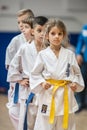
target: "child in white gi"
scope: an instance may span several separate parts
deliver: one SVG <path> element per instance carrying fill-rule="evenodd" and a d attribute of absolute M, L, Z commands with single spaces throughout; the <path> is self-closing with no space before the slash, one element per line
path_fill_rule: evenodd
<path fill-rule="evenodd" d="M 6 50 L 6 55 L 5 64 L 7 71 L 9 68 L 9 66 L 11 61 L 17 52 L 21 45 L 28 43 L 26 42 L 31 40 L 31 36 L 30 36 L 28 31 L 28 36 L 27 38 L 24 31 L 24 28 L 26 28 L 25 24 L 22 22 L 29 17 L 34 17 L 34 15 L 32 11 L 33 10 L 27 9 L 23 9 L 19 11 L 18 10 L 17 16 L 18 26 L 21 33 L 13 38 L 9 44 Z M 15 127 L 16 130 L 17 130 L 18 125 L 19 115 L 18 109 L 19 109 L 17 104 L 14 104 L 13 99 L 14 97 L 15 83 L 10 82 L 10 86 L 8 92 L 8 103 L 6 104 L 9 109 L 9 115 L 14 127 Z M 27 27 L 28 29 L 29 30 L 30 27 L 28 23 Z"/>
<path fill-rule="evenodd" d="M 46 25 L 45 33 L 48 40 L 50 44 L 50 46 L 43 50 L 39 52 L 35 63 L 33 68 L 31 72 L 30 81 L 30 86 L 32 90 L 32 92 L 37 93 L 39 93 L 39 106 L 35 124 L 34 130 L 65 130 L 63 129 L 72 130 L 76 130 L 75 126 L 75 122 L 74 113 L 78 108 L 78 106 L 74 96 L 74 91 L 79 92 L 83 90 L 84 88 L 84 84 L 80 70 L 80 69 L 76 60 L 75 55 L 71 50 L 67 49 L 62 46 L 62 42 L 66 42 L 67 36 L 66 28 L 64 24 L 61 20 L 57 20 L 53 19 L 54 20 L 49 20 Z"/>
<path fill-rule="evenodd" d="M 37 54 L 40 50 L 44 49 L 44 45 L 42 43 L 43 37 L 43 33 L 44 25 L 47 21 L 47 18 L 42 16 L 37 16 L 39 17 L 35 17 L 33 22 L 33 26 L 32 33 L 34 36 L 34 40 L 30 43 L 32 44 L 27 44 L 20 47 L 20 48 L 14 57 L 10 64 L 10 68 L 9 66 L 7 81 L 10 82 L 15 82 L 19 83 L 19 105 L 18 103 L 20 111 L 19 116 L 19 123 L 18 130 L 23 130 L 24 121 L 26 104 L 26 99 L 27 99 L 30 92 L 29 81 L 30 72 L 33 66 L 37 56 Z M 36 116 L 37 108 L 38 107 L 32 104 L 34 103 L 31 103 L 29 109 L 29 113 L 28 126 L 28 130 L 33 130 Z M 22 72 L 19 71 L 22 70 Z"/>
<path fill-rule="evenodd" d="M 23 25 L 24 27 L 23 21 L 29 17 L 34 17 L 34 15 L 32 11 L 33 10 L 27 9 L 23 9 L 19 11 L 18 11 L 17 15 L 17 19 L 18 25 L 19 30 L 21 33 L 14 37 L 13 37 L 11 41 L 7 47 L 6 52 L 6 56 L 5 63 L 6 69 L 8 69 L 11 61 L 14 56 L 18 50 L 21 45 L 25 43 L 27 42 L 25 41 L 28 41 L 26 37 L 24 36 L 23 31 Z"/>

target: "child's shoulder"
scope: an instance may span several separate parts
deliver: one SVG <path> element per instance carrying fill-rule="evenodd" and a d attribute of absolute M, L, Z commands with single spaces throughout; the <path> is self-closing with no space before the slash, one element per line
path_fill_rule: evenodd
<path fill-rule="evenodd" d="M 25 43 L 21 45 L 19 49 L 24 50 L 27 48 L 30 48 L 28 47 L 30 44 L 26 42 Z"/>
<path fill-rule="evenodd" d="M 14 40 L 18 39 L 23 36 L 22 35 L 22 34 L 21 33 L 16 35 L 11 39 Z"/>
<path fill-rule="evenodd" d="M 70 54 L 75 54 L 71 49 L 62 47 L 64 50 L 66 52 Z"/>

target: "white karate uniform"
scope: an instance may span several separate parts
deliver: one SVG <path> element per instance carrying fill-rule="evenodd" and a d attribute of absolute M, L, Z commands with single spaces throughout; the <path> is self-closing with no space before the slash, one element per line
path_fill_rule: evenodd
<path fill-rule="evenodd" d="M 32 69 L 37 56 L 37 51 L 33 40 L 31 44 L 22 45 L 12 60 L 10 64 L 10 66 L 8 72 L 7 81 L 10 82 L 15 82 L 19 80 L 22 80 L 23 78 L 27 78 L 29 79 L 31 69 Z M 28 96 L 30 92 L 30 87 L 26 87 L 22 86 L 19 85 L 19 100 L 20 106 L 19 121 L 19 126 L 18 130 L 23 130 L 23 126 L 25 113 L 25 102 L 28 97 Z M 35 111 L 37 108 L 37 106 L 34 107 L 33 103 L 30 104 L 32 105 L 28 108 L 32 109 L 36 109 L 34 111 L 32 110 L 28 110 L 32 113 L 29 115 L 29 119 L 28 124 L 30 128 L 31 126 L 31 128 L 27 130 L 33 130 L 35 118 L 36 118 L 36 111 Z M 31 123 L 32 121 L 32 127 L 31 125 L 30 121 Z M 22 72 L 19 71 L 22 70 Z"/>
<path fill-rule="evenodd" d="M 81 74 L 80 69 L 78 65 L 76 60 L 75 55 L 71 50 L 61 47 L 58 58 L 55 55 L 49 46 L 47 49 L 43 50 L 38 54 L 37 59 L 34 66 L 32 72 L 31 70 L 30 82 L 30 86 L 32 90 L 32 92 L 38 93 L 39 91 L 39 107 L 37 116 L 34 130 L 63 130 L 61 124 L 64 113 L 64 88 L 62 87 L 58 88 L 57 92 L 56 90 L 55 101 L 55 105 L 56 103 L 55 110 L 55 119 L 54 124 L 49 125 L 48 120 L 50 113 L 50 108 L 52 96 L 52 90 L 53 86 L 50 88 L 46 90 L 41 86 L 39 85 L 47 79 L 66 80 L 68 80 L 72 82 L 76 82 L 79 84 L 76 91 L 79 92 L 83 90 L 84 88 L 84 84 L 83 79 Z M 68 89 L 69 107 L 69 123 L 68 130 L 75 130 L 75 126 L 73 117 L 73 113 L 78 109 L 78 105 L 74 96 L 74 93 L 68 85 Z M 41 113 L 43 104 L 46 106 L 47 106 L 47 108 L 46 112 Z M 67 75 L 67 69 L 69 63 L 69 75 Z"/>
<path fill-rule="evenodd" d="M 26 43 L 26 40 L 23 33 L 19 34 L 17 36 L 13 37 L 11 41 L 7 47 L 6 50 L 6 54 L 5 63 L 6 67 L 8 65 L 10 65 L 10 63 L 16 53 L 22 44 Z"/>
<path fill-rule="evenodd" d="M 13 58 L 17 52 L 21 45 L 22 45 L 26 43 L 26 39 L 23 33 L 19 34 L 17 36 L 13 37 L 11 41 L 7 47 L 6 50 L 5 65 L 7 70 L 7 65 L 10 65 L 10 63 Z M 14 116 L 13 117 L 12 110 L 13 108 L 13 111 L 16 110 L 20 109 L 19 108 L 20 107 L 16 104 L 13 104 L 13 100 L 15 87 L 15 83 L 10 82 L 9 84 L 8 97 L 8 103 L 6 105 L 9 110 L 9 115 L 12 122 L 16 130 L 17 130 L 18 122 L 19 119 L 18 118 L 19 116 L 18 111 L 16 111 Z M 18 108 L 16 108 L 17 106 Z"/>
<path fill-rule="evenodd" d="M 26 42 L 26 40 L 23 33 L 19 34 L 13 38 L 12 39 L 8 46 L 7 47 L 6 52 L 5 63 L 6 69 L 8 64 L 9 66 L 10 64 L 10 63 L 13 58 L 17 52 L 21 45 L 25 44 Z M 14 89 L 15 83 L 10 83 L 10 86 L 8 92 L 8 101 L 7 105 L 8 109 L 13 103 L 13 101 Z"/>

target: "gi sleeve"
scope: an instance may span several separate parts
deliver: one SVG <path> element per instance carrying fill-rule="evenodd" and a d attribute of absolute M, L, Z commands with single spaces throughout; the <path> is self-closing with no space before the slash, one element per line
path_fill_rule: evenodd
<path fill-rule="evenodd" d="M 42 74 L 44 67 L 43 61 L 41 55 L 41 53 L 39 53 L 36 60 L 35 64 L 31 72 L 30 77 L 30 87 L 33 92 L 36 93 L 40 92 L 43 88 L 42 87 L 40 84 L 45 81 L 44 76 L 43 78 Z"/>
<path fill-rule="evenodd" d="M 22 80 L 22 71 L 21 73 L 22 69 L 22 64 L 21 57 L 23 52 L 21 48 L 20 48 L 16 54 L 15 55 L 10 64 L 8 71 L 7 78 L 7 82 L 17 82 L 18 80 Z"/>
<path fill-rule="evenodd" d="M 72 62 L 72 66 L 74 74 L 74 78 L 72 82 L 74 82 L 78 83 L 77 90 L 77 92 L 79 92 L 83 90 L 84 88 L 84 81 L 82 76 L 81 71 L 76 59 L 75 55 L 73 54 L 72 60 L 73 58 Z"/>

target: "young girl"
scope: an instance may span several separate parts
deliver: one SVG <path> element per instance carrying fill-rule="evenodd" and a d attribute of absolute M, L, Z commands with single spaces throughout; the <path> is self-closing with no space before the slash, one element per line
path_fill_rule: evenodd
<path fill-rule="evenodd" d="M 39 97 L 38 101 L 39 107 L 36 120 L 35 126 L 34 130 L 65 130 L 63 129 L 72 130 L 76 130 L 75 126 L 75 122 L 74 113 L 78 108 L 78 106 L 75 99 L 74 94 L 75 91 L 78 92 L 82 91 L 84 88 L 84 84 L 81 73 L 74 54 L 71 50 L 67 49 L 62 46 L 62 42 L 66 42 L 65 39 L 67 39 L 67 35 L 66 28 L 63 22 L 62 21 L 53 19 L 54 20 L 49 20 L 46 25 L 46 29 L 45 31 L 46 37 L 48 40 L 50 44 L 50 46 L 44 50 L 41 51 L 38 55 L 34 66 L 32 72 L 31 70 L 30 82 L 30 86 L 33 92 L 38 93 L 39 93 Z"/>

